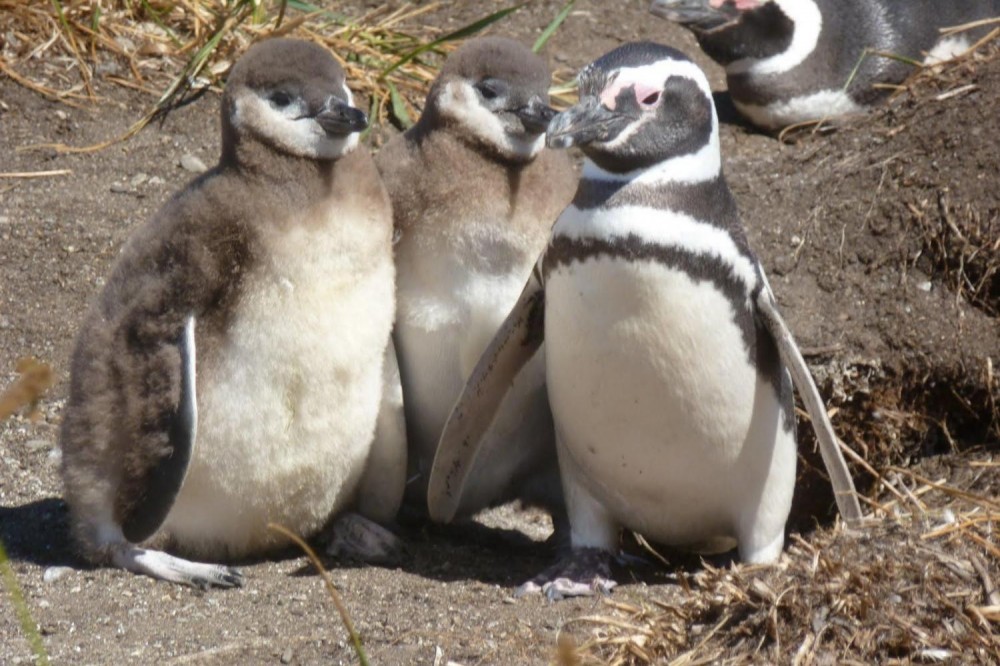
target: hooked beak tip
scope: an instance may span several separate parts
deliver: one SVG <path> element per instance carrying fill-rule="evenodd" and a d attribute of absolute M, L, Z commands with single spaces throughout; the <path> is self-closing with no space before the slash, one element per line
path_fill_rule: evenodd
<path fill-rule="evenodd" d="M 574 141 L 572 135 L 548 132 L 546 135 L 546 144 L 548 148 L 555 149 L 567 149 L 574 145 Z"/>
<path fill-rule="evenodd" d="M 528 104 L 517 111 L 516 114 L 520 119 L 526 131 L 535 134 L 542 134 L 546 131 L 552 119 L 556 115 L 556 111 L 550 107 L 539 98 L 533 98 Z"/>
<path fill-rule="evenodd" d="M 327 133 L 344 135 L 364 131 L 368 126 L 368 118 L 365 112 L 343 102 L 337 101 L 316 115 L 315 119 Z"/>

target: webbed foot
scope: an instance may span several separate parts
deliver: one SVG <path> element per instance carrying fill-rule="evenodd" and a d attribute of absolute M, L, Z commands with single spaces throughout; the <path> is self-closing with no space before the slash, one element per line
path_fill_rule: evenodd
<path fill-rule="evenodd" d="M 407 551 L 405 544 L 401 539 L 388 529 L 356 513 L 345 513 L 336 519 L 332 528 L 332 537 L 326 548 L 327 553 L 339 559 L 353 559 L 375 564 L 396 564 L 403 559 Z"/>
<path fill-rule="evenodd" d="M 539 593 L 543 594 L 551 601 L 580 596 L 592 596 L 596 594 L 609 594 L 617 584 L 611 577 L 610 565 L 612 554 L 599 548 L 578 548 L 572 550 L 570 554 L 531 580 L 520 586 L 515 592 L 515 597 Z"/>

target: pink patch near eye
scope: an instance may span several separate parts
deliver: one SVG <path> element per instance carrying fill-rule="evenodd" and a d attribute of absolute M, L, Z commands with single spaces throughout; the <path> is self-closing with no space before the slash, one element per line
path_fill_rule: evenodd
<path fill-rule="evenodd" d="M 601 92 L 599 99 L 602 104 L 609 109 L 614 110 L 616 106 L 616 98 L 620 92 L 626 85 L 619 81 L 615 81 Z"/>
<path fill-rule="evenodd" d="M 634 84 L 634 91 L 636 99 L 641 107 L 652 107 L 658 105 L 660 98 L 661 89 L 658 87 L 638 82 Z"/>
<path fill-rule="evenodd" d="M 636 100 L 640 106 L 648 108 L 655 106 L 659 103 L 661 89 L 655 86 L 638 82 L 631 82 L 615 81 L 607 88 L 603 90 L 599 98 L 601 103 L 609 109 L 614 110 L 616 106 L 616 99 L 623 89 L 632 88 Z"/>

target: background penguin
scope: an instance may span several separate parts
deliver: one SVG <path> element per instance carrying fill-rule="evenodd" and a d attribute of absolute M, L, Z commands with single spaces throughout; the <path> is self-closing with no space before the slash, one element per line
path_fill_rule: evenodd
<path fill-rule="evenodd" d="M 899 83 L 912 73 L 913 66 L 885 53 L 916 61 L 937 62 L 961 54 L 991 26 L 943 37 L 939 29 L 1000 15 L 1000 0 L 957 0 L 949 3 L 936 0 L 653 0 L 651 12 L 690 28 L 707 54 L 726 69 L 729 92 L 737 109 L 754 124 L 766 129 L 778 129 L 791 124 L 855 113 L 886 95 L 890 91 L 873 87 L 877 83 Z M 864 56 L 866 50 L 883 54 Z"/>
<path fill-rule="evenodd" d="M 352 105 L 342 69 L 325 49 L 303 41 L 276 39 L 252 47 L 231 71 L 222 102 L 222 154 L 219 164 L 169 200 L 154 218 L 130 237 L 103 291 L 83 323 L 72 360 L 71 388 L 61 431 L 62 472 L 75 535 L 89 558 L 164 579 L 195 585 L 238 585 L 242 577 L 233 569 L 180 559 L 135 545 L 150 540 L 202 559 L 225 560 L 259 554 L 287 544 L 284 538 L 266 527 L 270 520 L 306 536 L 318 533 L 335 515 L 352 508 L 374 520 L 391 520 L 400 502 L 406 473 L 401 396 L 389 337 L 395 304 L 389 201 L 368 152 L 354 149 L 368 119 Z M 365 519 L 350 515 L 339 529 L 349 543 L 385 532 Z"/>
<path fill-rule="evenodd" d="M 650 43 L 632 43 L 615 49 L 580 72 L 580 103 L 555 117 L 548 130 L 549 146 L 579 145 L 587 158 L 576 197 L 555 224 L 549 244 L 525 290 L 473 374 L 446 427 L 431 478 L 429 505 L 433 519 L 449 520 L 477 440 L 511 377 L 545 336 L 547 384 L 557 434 L 559 462 L 570 521 L 573 553 L 521 589 L 543 588 L 553 598 L 610 589 L 608 558 L 617 548 L 622 526 L 662 543 L 722 551 L 736 545 L 743 560 L 758 563 L 774 561 L 780 553 L 795 480 L 796 450 L 791 382 L 782 359 L 788 363 L 815 422 L 822 421 L 821 444 L 846 519 L 860 519 L 860 506 L 807 369 L 777 311 L 761 267 L 748 245 L 734 201 L 722 174 L 717 120 L 707 80 L 694 64 L 676 50 Z"/>
<path fill-rule="evenodd" d="M 550 74 L 544 61 L 518 42 L 496 36 L 471 40 L 449 56 L 427 96 L 426 108 L 416 126 L 386 144 L 375 159 L 391 197 L 399 239 L 396 246 L 398 315 L 394 335 L 399 355 L 405 397 L 411 472 L 406 495 L 416 506 L 425 506 L 428 474 L 445 420 L 479 357 L 508 313 L 547 240 L 551 223 L 571 198 L 577 179 L 565 154 L 544 149 L 544 131 L 554 112 L 547 105 Z M 486 442 L 459 512 L 467 516 L 488 505 L 517 497 L 552 508 L 562 505 L 551 420 L 545 395 L 543 359 L 541 352 L 517 381 Z"/>

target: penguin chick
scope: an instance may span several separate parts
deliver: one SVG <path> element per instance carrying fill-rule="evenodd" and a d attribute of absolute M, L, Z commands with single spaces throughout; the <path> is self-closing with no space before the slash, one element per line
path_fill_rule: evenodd
<path fill-rule="evenodd" d="M 722 172 L 717 119 L 706 77 L 692 62 L 677 50 L 651 43 L 633 43 L 617 48 L 585 68 L 579 76 L 580 103 L 552 119 L 547 139 L 550 146 L 578 145 L 587 157 L 575 199 L 558 218 L 544 254 L 520 298 L 474 372 L 445 429 L 431 478 L 429 504 L 432 518 L 449 520 L 480 432 L 512 377 L 543 339 L 546 346 L 546 382 L 557 435 L 558 457 L 571 528 L 572 554 L 521 588 L 521 593 L 542 589 L 552 598 L 611 590 L 609 558 L 617 549 L 622 527 L 663 543 L 715 552 L 738 546 L 740 557 L 752 563 L 772 562 L 780 553 L 795 480 L 796 450 L 791 381 L 781 358 L 791 367 L 815 422 L 826 416 L 806 368 L 776 310 L 762 268 L 750 248 Z M 824 456 L 829 455 L 845 517 L 860 518 L 860 508 L 831 432 L 824 431 Z"/>
<path fill-rule="evenodd" d="M 407 490 L 408 503 L 425 507 L 428 475 L 442 427 L 470 372 L 513 304 L 547 238 L 552 221 L 572 197 L 576 177 L 565 154 L 544 148 L 544 131 L 555 112 L 548 107 L 549 71 L 544 61 L 518 42 L 501 37 L 472 39 L 448 57 L 429 92 L 423 114 L 413 128 L 389 142 L 375 158 L 392 200 L 398 239 L 396 247 L 398 312 L 394 336 L 399 354 L 408 429 L 410 475 Z M 515 498 L 555 509 L 562 505 L 550 412 L 545 397 L 543 355 L 541 351 L 517 381 L 490 432 L 459 510 L 466 517 L 486 506 Z"/>
<path fill-rule="evenodd" d="M 853 114 L 887 96 L 890 90 L 873 85 L 901 83 L 913 70 L 912 62 L 934 63 L 954 57 L 969 48 L 989 27 L 943 36 L 940 29 L 1000 15 L 1000 0 L 964 0 L 960 2 L 940 2 L 936 0 L 653 0 L 651 12 L 687 27 L 695 36 L 706 54 L 725 67 L 730 95 L 737 110 L 753 124 L 772 131 L 792 124 Z"/>
<path fill-rule="evenodd" d="M 200 559 L 223 561 L 259 555 L 287 545 L 285 537 L 267 527 L 273 521 L 308 538 L 349 508 L 381 522 L 394 517 L 405 483 L 405 444 L 400 393 L 390 338 L 395 296 L 390 203 L 369 155 L 355 148 L 368 119 L 353 104 L 341 67 L 325 49 L 304 41 L 276 38 L 251 47 L 231 71 L 222 102 L 222 151 L 219 164 L 172 197 L 151 221 L 133 233 L 81 327 L 72 358 L 70 391 L 61 427 L 62 473 L 74 534 L 87 558 L 170 581 L 200 586 L 241 584 L 242 574 L 228 567 L 190 561 L 142 546 L 167 547 Z"/>

